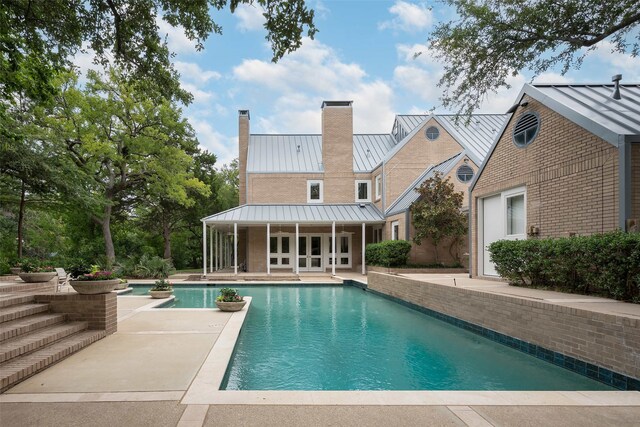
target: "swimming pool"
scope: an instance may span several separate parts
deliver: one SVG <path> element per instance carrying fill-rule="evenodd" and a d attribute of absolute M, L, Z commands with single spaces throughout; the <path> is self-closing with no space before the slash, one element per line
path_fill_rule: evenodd
<path fill-rule="evenodd" d="M 360 289 L 348 286 L 261 286 L 238 287 L 241 294 L 253 296 L 253 300 L 221 388 L 235 390 L 614 390 L 606 385 L 515 350 Z M 219 287 L 175 287 L 175 308 L 213 307 Z M 144 294 L 149 287 L 136 287 L 133 294 Z"/>

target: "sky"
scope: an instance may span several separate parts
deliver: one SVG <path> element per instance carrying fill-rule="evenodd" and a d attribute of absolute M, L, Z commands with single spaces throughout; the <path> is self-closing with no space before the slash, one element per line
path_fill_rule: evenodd
<path fill-rule="evenodd" d="M 354 133 L 390 133 L 395 114 L 424 114 L 435 108 L 435 113 L 448 113 L 439 106 L 440 89 L 436 86 L 443 69 L 428 53 L 426 42 L 429 33 L 437 22 L 455 18 L 455 12 L 439 2 L 423 2 L 399 0 L 307 0 L 307 4 L 316 11 L 315 24 L 319 31 L 313 40 L 305 38 L 300 49 L 273 64 L 271 48 L 265 39 L 264 19 L 258 6 L 241 5 L 233 15 L 227 10 L 212 12 L 214 21 L 223 27 L 223 35 L 211 34 L 206 42 L 204 50 L 196 51 L 194 42 L 189 41 L 180 29 L 159 21 L 160 33 L 166 36 L 171 50 L 175 52 L 174 63 L 181 76 L 181 85 L 193 94 L 194 102 L 183 110 L 194 128 L 201 146 L 217 155 L 219 167 L 238 156 L 238 109 L 249 109 L 251 133 L 320 133 L 321 106 L 322 100 L 353 100 Z M 600 48 L 589 55 L 581 67 L 562 76 L 556 69 L 537 77 L 535 83 L 609 83 L 614 74 L 623 73 L 623 83 L 640 82 L 640 59 L 612 52 L 606 40 Z M 525 72 L 509 79 L 512 88 L 488 96 L 478 113 L 504 113 L 513 103 L 523 84 L 531 82 L 531 75 Z M 415 52 L 425 53 L 414 59 Z"/>

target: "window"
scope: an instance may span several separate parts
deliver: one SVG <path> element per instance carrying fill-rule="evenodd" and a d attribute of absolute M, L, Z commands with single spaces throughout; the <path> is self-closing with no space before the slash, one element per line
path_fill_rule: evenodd
<path fill-rule="evenodd" d="M 458 168 L 457 173 L 457 177 L 460 182 L 466 183 L 472 180 L 474 173 L 473 169 L 468 165 L 467 164 L 463 164 Z"/>
<path fill-rule="evenodd" d="M 439 129 L 434 126 L 430 126 L 426 129 L 425 134 L 428 140 L 432 141 L 436 140 L 439 136 Z"/>
<path fill-rule="evenodd" d="M 383 241 L 382 236 L 382 227 L 380 226 L 372 229 L 373 233 L 373 243 L 379 243 Z"/>
<path fill-rule="evenodd" d="M 370 187 L 370 180 L 356 180 L 355 198 L 357 202 L 371 202 Z"/>
<path fill-rule="evenodd" d="M 525 231 L 525 205 L 524 194 L 514 195 L 515 196 L 506 197 L 506 217 L 507 235 L 524 235 Z"/>
<path fill-rule="evenodd" d="M 307 203 L 323 203 L 323 180 L 307 180 Z"/>
<path fill-rule="evenodd" d="M 270 262 L 271 267 L 289 267 L 291 262 L 290 243 L 291 237 L 286 235 L 284 236 L 271 236 L 269 244 L 270 252 L 269 256 Z"/>
<path fill-rule="evenodd" d="M 375 200 L 379 200 L 381 199 L 382 189 L 382 175 L 377 175 L 375 178 Z"/>
<path fill-rule="evenodd" d="M 399 222 L 397 221 L 393 221 L 391 224 L 391 225 L 392 237 L 391 235 L 392 240 L 399 240 Z"/>
<path fill-rule="evenodd" d="M 518 147 L 523 148 L 529 145 L 536 138 L 540 125 L 540 120 L 536 113 L 528 112 L 520 117 L 514 126 L 513 137 L 514 144 Z"/>

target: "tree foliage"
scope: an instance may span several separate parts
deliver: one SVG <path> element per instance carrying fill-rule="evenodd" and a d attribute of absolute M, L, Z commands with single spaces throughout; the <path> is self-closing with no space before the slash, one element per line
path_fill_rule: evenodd
<path fill-rule="evenodd" d="M 53 95 L 55 88 L 52 82 L 55 73 L 69 67 L 71 57 L 80 50 L 90 48 L 95 54 L 94 62 L 106 68 L 112 66 L 120 68 L 124 76 L 145 85 L 148 90 L 160 90 L 163 96 L 189 101 L 190 95 L 179 88 L 178 75 L 171 63 L 171 53 L 163 36 L 159 31 L 158 20 L 163 20 L 174 27 L 181 27 L 197 49 L 202 49 L 204 41 L 211 33 L 222 34 L 222 29 L 214 20 L 211 13 L 229 7 L 233 13 L 239 5 L 256 3 L 264 8 L 266 36 L 272 47 L 274 61 L 300 47 L 304 30 L 311 37 L 315 35 L 314 12 L 306 7 L 304 0 L 100 0 L 80 1 L 58 0 L 37 1 L 29 0 L 8 0 L 0 2 L 0 95 L 7 100 L 14 92 L 26 90 L 32 98 L 45 99 Z"/>
<path fill-rule="evenodd" d="M 636 57 L 640 52 L 640 3 L 636 0 L 622 0 L 615 2 L 604 2 L 600 0 L 512 0 L 498 1 L 476 0 L 444 0 L 448 4 L 456 8 L 459 19 L 437 25 L 429 39 L 429 46 L 444 65 L 444 73 L 439 83 L 445 90 L 442 98 L 443 106 L 457 108 L 460 113 L 469 114 L 479 107 L 486 95 L 508 85 L 507 79 L 526 69 L 531 70 L 535 76 L 559 65 L 563 74 L 569 70 L 580 66 L 585 56 L 604 40 L 610 41 L 612 52 L 629 53 Z"/>
<path fill-rule="evenodd" d="M 441 173 L 436 173 L 433 177 L 428 179 L 416 190 L 420 195 L 419 199 L 412 204 L 410 209 L 415 230 L 414 243 L 420 245 L 424 239 L 430 239 L 435 246 L 436 262 L 438 262 L 438 246 L 444 238 L 458 238 L 465 235 L 467 231 L 467 216 L 461 212 L 463 193 L 455 191 L 454 185 L 447 179 L 443 181 Z"/>

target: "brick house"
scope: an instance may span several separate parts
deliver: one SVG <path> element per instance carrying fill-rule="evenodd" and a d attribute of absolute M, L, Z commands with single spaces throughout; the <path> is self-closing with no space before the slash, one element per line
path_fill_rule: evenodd
<path fill-rule="evenodd" d="M 471 224 L 470 242 L 471 276 L 497 276 L 486 247 L 495 240 L 585 235 L 635 227 L 640 217 L 640 85 L 618 85 L 614 86 L 610 85 L 525 85 L 518 96 L 516 104 L 510 109 L 511 117 L 505 124 L 470 188 Z"/>
<path fill-rule="evenodd" d="M 322 133 L 313 135 L 251 134 L 249 110 L 239 110 L 239 207 L 203 218 L 203 245 L 204 273 L 230 268 L 236 273 L 243 268 L 249 272 L 272 273 L 277 272 L 298 273 L 311 271 L 330 272 L 334 274 L 338 270 L 364 271 L 364 248 L 367 243 L 390 239 L 411 239 L 411 228 L 408 210 L 417 193 L 413 190 L 437 171 L 451 177 L 458 190 L 466 192 L 473 176 L 486 156 L 493 140 L 509 116 L 505 115 L 474 115 L 469 122 L 457 122 L 452 115 L 397 115 L 390 134 L 354 134 L 352 101 L 325 101 L 322 105 Z M 411 251 L 412 262 L 433 262 L 433 249 L 424 243 Z"/>

